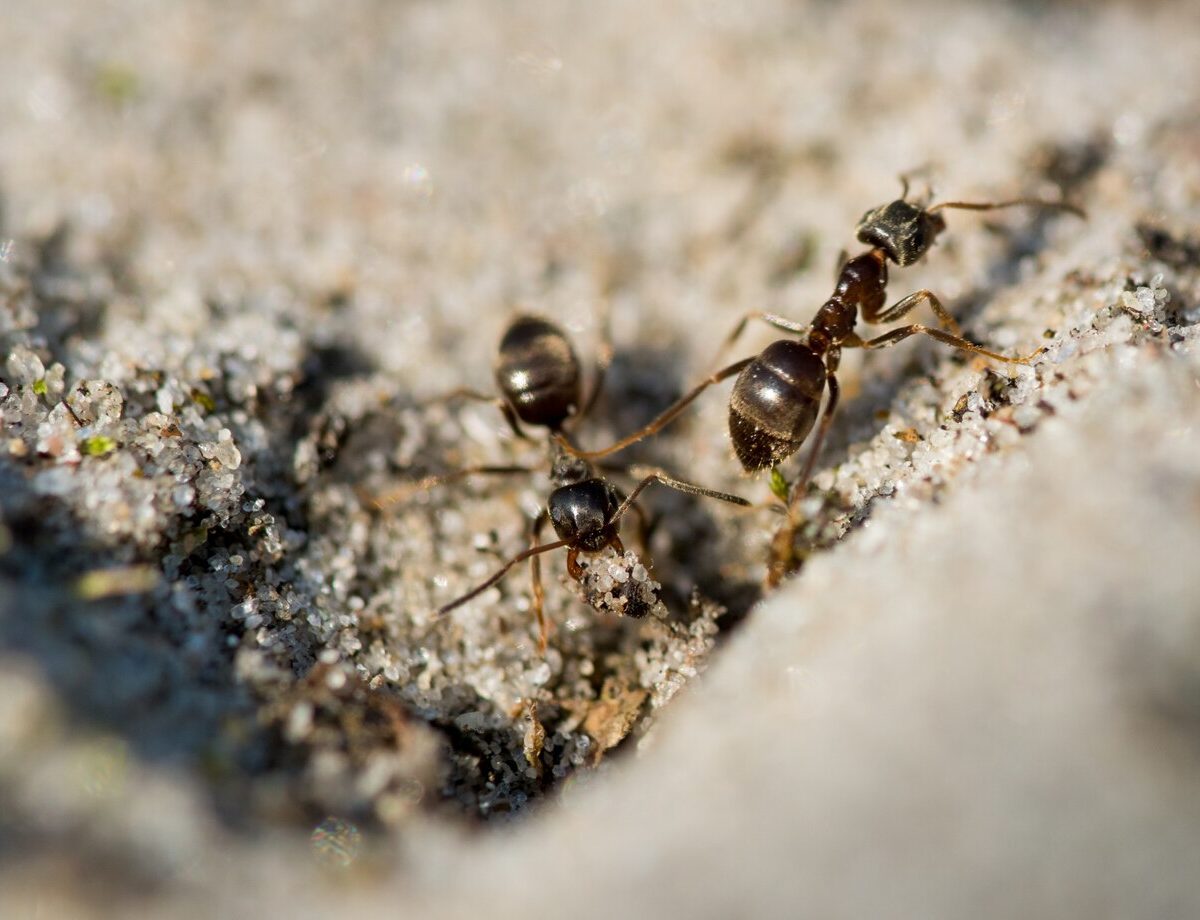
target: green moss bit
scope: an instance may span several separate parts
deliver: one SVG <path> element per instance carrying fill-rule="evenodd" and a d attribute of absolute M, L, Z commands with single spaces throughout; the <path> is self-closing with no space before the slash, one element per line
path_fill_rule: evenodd
<path fill-rule="evenodd" d="M 48 387 L 46 379 L 43 377 L 33 382 L 32 389 L 34 393 L 40 396 L 45 396 L 48 392 Z"/>
<path fill-rule="evenodd" d="M 784 477 L 779 471 L 777 467 L 773 467 L 771 471 L 769 481 L 769 487 L 772 493 L 778 498 L 785 503 L 788 501 L 789 485 Z"/>
<path fill-rule="evenodd" d="M 96 88 L 100 95 L 114 105 L 121 106 L 133 100 L 140 90 L 139 79 L 135 71 L 126 65 L 115 63 L 109 63 L 100 68 L 96 76 Z"/>
<path fill-rule="evenodd" d="M 76 596 L 84 600 L 98 600 L 111 597 L 146 593 L 155 589 L 161 580 L 159 570 L 147 565 L 132 565 L 124 567 L 92 570 L 83 574 L 75 581 L 74 588 Z"/>
<path fill-rule="evenodd" d="M 193 389 L 191 396 L 193 400 L 197 404 L 208 413 L 215 411 L 216 407 L 215 401 L 210 395 L 199 389 Z"/>
<path fill-rule="evenodd" d="M 185 555 L 189 555 L 205 543 L 207 540 L 209 529 L 207 523 L 181 536 L 180 547 Z"/>
<path fill-rule="evenodd" d="M 86 438 L 83 443 L 83 452 L 89 456 L 103 456 L 113 451 L 117 445 L 113 438 L 103 435 L 93 435 Z"/>

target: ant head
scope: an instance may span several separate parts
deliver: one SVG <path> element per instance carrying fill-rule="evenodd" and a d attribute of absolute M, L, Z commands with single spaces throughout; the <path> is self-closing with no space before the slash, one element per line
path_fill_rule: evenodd
<path fill-rule="evenodd" d="M 899 199 L 864 213 L 857 227 L 857 238 L 860 242 L 880 248 L 890 260 L 901 266 L 907 266 L 919 260 L 933 244 L 936 238 L 947 227 L 942 216 L 903 199 Z"/>
<path fill-rule="evenodd" d="M 570 546 L 588 552 L 598 552 L 612 543 L 616 533 L 616 524 L 611 519 L 623 501 L 619 492 L 604 479 L 591 478 L 561 486 L 552 492 L 547 500 L 547 510 L 553 527 L 560 540 L 567 541 Z"/>

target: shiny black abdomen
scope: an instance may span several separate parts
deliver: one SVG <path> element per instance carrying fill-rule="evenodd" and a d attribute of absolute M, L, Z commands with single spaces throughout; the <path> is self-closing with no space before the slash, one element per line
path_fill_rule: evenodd
<path fill-rule="evenodd" d="M 512 322 L 501 341 L 495 371 L 496 381 L 505 399 L 513 408 L 520 420 L 528 424 L 556 429 L 576 410 L 580 400 L 580 365 L 568 339 L 556 326 L 541 318 L 521 315 Z"/>
<path fill-rule="evenodd" d="M 589 552 L 598 552 L 609 545 L 616 534 L 616 527 L 610 520 L 623 500 L 621 494 L 604 479 L 592 478 L 556 488 L 548 497 L 547 510 L 552 524 L 559 539 L 568 541 L 571 546 Z"/>
<path fill-rule="evenodd" d="M 774 466 L 798 450 L 815 422 L 826 381 L 826 368 L 820 357 L 809 346 L 794 340 L 780 340 L 770 345 L 739 374 L 731 394 L 729 412 L 730 435 L 737 458 L 748 472 Z"/>

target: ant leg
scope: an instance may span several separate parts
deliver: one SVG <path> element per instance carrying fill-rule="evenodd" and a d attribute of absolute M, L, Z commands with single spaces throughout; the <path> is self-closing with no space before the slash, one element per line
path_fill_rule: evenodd
<path fill-rule="evenodd" d="M 760 320 L 780 329 L 797 334 L 802 334 L 808 330 L 808 324 L 798 323 L 784 317 L 762 311 L 749 311 L 741 317 L 730 333 L 726 336 L 712 361 L 712 365 L 718 365 L 725 354 L 742 334 L 750 321 L 755 319 Z"/>
<path fill-rule="evenodd" d="M 843 347 L 860 347 L 866 349 L 874 349 L 888 347 L 915 334 L 927 335 L 943 343 L 964 351 L 983 355 L 998 361 L 1029 366 L 1040 355 L 1045 351 L 1044 346 L 1027 355 L 1015 356 L 1006 355 L 988 350 L 965 339 L 950 334 L 942 330 L 916 324 L 899 328 L 873 339 L 864 341 L 856 335 L 846 338 L 842 343 Z"/>
<path fill-rule="evenodd" d="M 771 542 L 771 554 L 766 581 L 769 588 L 776 588 L 785 577 L 797 570 L 802 563 L 806 553 L 797 554 L 796 537 L 801 523 L 797 518 L 796 510 L 806 491 L 813 470 L 839 403 L 840 389 L 836 376 L 836 371 L 840 355 L 836 350 L 828 354 L 828 370 L 826 379 L 829 391 L 828 400 L 813 440 L 813 444 L 802 471 L 790 490 L 786 508 L 787 520 L 776 533 Z"/>
<path fill-rule="evenodd" d="M 580 565 L 578 561 L 579 551 L 577 548 L 573 547 L 568 550 L 566 564 L 568 573 L 574 580 L 579 581 L 583 578 L 584 570 Z"/>
<path fill-rule="evenodd" d="M 61 405 L 65 408 L 74 421 L 77 428 L 82 428 L 86 427 L 84 422 L 77 413 L 71 406 L 67 400 L 65 399 L 60 400 Z"/>
<path fill-rule="evenodd" d="M 660 483 L 683 493 L 712 498 L 742 506 L 751 506 L 752 503 L 741 497 L 711 489 L 673 478 L 662 471 L 655 471 L 645 476 L 616 509 L 609 521 L 610 525 L 619 520 L 634 503 L 640 494 L 653 483 Z"/>
<path fill-rule="evenodd" d="M 608 299 L 604 298 L 599 309 L 600 315 L 598 322 L 601 337 L 596 350 L 596 358 L 592 384 L 588 397 L 581 403 L 581 408 L 573 417 L 573 421 L 577 421 L 588 415 L 593 408 L 601 392 L 606 375 L 613 359 L 613 352 L 611 325 L 611 311 Z"/>
<path fill-rule="evenodd" d="M 554 434 L 555 442 L 568 454 L 583 459 L 592 460 L 605 457 L 624 449 L 641 440 L 658 432 L 672 421 L 710 386 L 738 373 L 752 362 L 753 358 L 746 358 L 716 372 L 695 387 L 644 427 L 604 449 L 592 451 L 584 451 L 575 447 L 561 434 Z"/>
<path fill-rule="evenodd" d="M 533 612 L 539 630 L 538 649 L 539 655 L 544 656 L 547 648 L 549 631 L 544 612 L 544 592 L 541 575 L 541 557 L 533 554 L 530 558 L 530 566 Z M 546 511 L 542 510 L 532 522 L 530 530 L 530 548 L 537 546 L 540 533 L 548 519 Z"/>
<path fill-rule="evenodd" d="M 526 441 L 534 441 L 521 426 L 513 409 L 505 400 L 467 388 L 461 388 L 431 399 L 423 401 L 418 405 L 425 406 L 462 399 L 471 401 L 489 403 L 499 410 L 515 436 Z"/>
<path fill-rule="evenodd" d="M 649 571 L 651 564 L 649 549 L 649 542 L 659 522 L 659 518 L 651 519 L 644 508 L 639 503 L 635 503 L 630 507 L 637 517 L 636 539 L 644 563 Z M 604 471 L 627 475 L 634 475 L 628 466 L 622 465 L 600 463 L 595 466 Z"/>
<path fill-rule="evenodd" d="M 528 441 L 533 441 L 534 439 L 528 435 L 519 423 L 516 413 L 510 404 L 502 399 L 495 399 L 493 402 L 502 414 L 505 420 L 516 437 Z"/>
<path fill-rule="evenodd" d="M 799 476 L 792 486 L 788 503 L 789 518 L 794 517 L 794 510 L 806 491 L 810 479 L 840 399 L 840 389 L 835 372 L 837 363 L 835 358 L 832 368 L 828 371 L 826 380 L 829 392 L 826 405 L 814 437 L 812 447 Z"/>
<path fill-rule="evenodd" d="M 658 432 L 672 421 L 708 387 L 740 372 L 754 358 L 747 358 L 716 371 L 644 427 L 604 449 L 593 451 L 582 451 L 570 445 L 564 437 L 556 434 L 555 439 L 568 454 L 584 459 L 593 460 L 608 456 Z M 718 360 L 743 332 L 750 320 L 759 319 L 777 328 L 797 334 L 802 334 L 807 331 L 809 325 L 796 322 L 781 316 L 760 311 L 750 311 L 741 318 L 718 350 Z"/>
<path fill-rule="evenodd" d="M 508 560 L 501 569 L 471 591 L 444 605 L 437 610 L 436 616 L 440 617 L 473 599 L 503 579 L 514 566 L 527 559 L 558 548 L 569 545 L 567 540 L 559 540 L 549 543 L 531 547 Z"/>
<path fill-rule="evenodd" d="M 868 321 L 881 325 L 900 318 L 910 312 L 922 301 L 927 301 L 937 318 L 941 326 L 951 334 L 961 338 L 961 329 L 956 321 L 946 309 L 937 296 L 927 289 L 922 289 L 905 297 Z"/>
<path fill-rule="evenodd" d="M 842 271 L 849 257 L 848 251 L 844 247 L 839 250 L 835 264 L 834 280 L 835 284 L 840 279 Z"/>
<path fill-rule="evenodd" d="M 440 485 L 460 480 L 473 475 L 507 475 L 523 473 L 538 473 L 540 469 L 517 466 L 498 466 L 485 465 L 464 468 L 450 473 L 427 476 L 414 482 L 405 483 L 383 493 L 371 493 L 359 490 L 359 499 L 382 511 L 390 506 L 407 500 L 415 495 Z"/>
<path fill-rule="evenodd" d="M 645 509 L 640 505 L 636 504 L 631 507 L 637 517 L 637 531 L 636 536 L 641 555 L 649 568 L 649 541 L 651 528 L 649 519 Z"/>

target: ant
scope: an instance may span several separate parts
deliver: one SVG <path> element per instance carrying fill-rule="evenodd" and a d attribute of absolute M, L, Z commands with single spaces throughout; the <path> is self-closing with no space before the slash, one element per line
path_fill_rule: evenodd
<path fill-rule="evenodd" d="M 589 602 L 598 607 L 599 594 L 584 583 L 585 569 L 577 558 L 582 554 L 599 554 L 610 547 L 623 557 L 626 553 L 619 535 L 619 521 L 632 508 L 642 514 L 635 501 L 651 484 L 658 483 L 683 492 L 745 506 L 751 504 L 743 498 L 681 481 L 658 469 L 645 475 L 627 496 L 599 474 L 593 465 L 559 446 L 566 443 L 569 426 L 583 418 L 596 402 L 612 350 L 606 343 L 602 348 L 590 394 L 582 402 L 581 367 L 567 335 L 546 319 L 524 314 L 511 321 L 500 342 L 494 373 L 501 396 L 497 398 L 469 390 L 458 390 L 443 399 L 462 397 L 495 403 L 518 438 L 533 441 L 521 425 L 545 428 L 549 435 L 548 446 L 550 477 L 554 486 L 544 507 L 531 522 L 528 548 L 512 557 L 486 581 L 436 610 L 437 618 L 468 602 L 503 579 L 513 567 L 528 559 L 531 564 L 533 610 L 539 628 L 539 654 L 546 651 L 548 630 L 543 608 L 540 554 L 567 547 L 566 567 L 570 577 L 584 586 Z M 631 577 L 613 590 L 616 606 L 626 616 L 640 618 L 650 613 L 653 593 L 642 589 L 646 581 Z M 428 477 L 413 484 L 418 491 L 476 474 L 505 474 L 537 471 L 523 466 L 474 466 L 437 476 Z M 546 522 L 551 524 L 558 539 L 547 543 L 538 543 Z M 374 499 L 377 507 L 396 499 L 391 495 Z M 632 473 L 634 468 L 615 467 L 623 472 Z"/>
<path fill-rule="evenodd" d="M 929 206 L 908 200 L 908 180 L 902 177 L 902 197 L 865 212 L 856 229 L 857 239 L 871 248 L 854 258 L 840 257 L 835 290 L 807 325 L 763 311 L 752 311 L 743 316 L 722 345 L 721 354 L 734 343 L 752 318 L 801 337 L 774 341 L 756 356 L 742 359 L 710 375 L 644 427 L 604 449 L 582 452 L 560 437 L 557 442 L 564 451 L 581 459 L 595 460 L 617 452 L 663 429 L 707 388 L 737 374 L 729 402 L 729 432 L 735 454 L 747 473 L 772 468 L 773 490 L 784 503 L 789 522 L 777 538 L 773 550 L 775 560 L 767 579 L 772 586 L 799 564 L 794 555 L 796 507 L 807 486 L 839 401 L 838 369 L 843 348 L 877 349 L 887 347 L 920 333 L 952 347 L 1002 362 L 1029 365 L 1044 349 L 1025 355 L 1011 356 L 988 350 L 962 337 L 959 327 L 935 293 L 923 288 L 887 307 L 888 260 L 903 268 L 923 258 L 947 225 L 941 211 L 952 209 L 981 211 L 1023 206 L 1063 210 L 1083 218 L 1086 214 L 1073 204 L 1025 197 L 996 202 L 945 201 Z M 913 323 L 865 340 L 854 331 L 859 318 L 874 325 L 900 319 L 924 301 L 929 304 L 941 328 Z M 798 451 L 816 425 L 814 441 L 800 474 L 789 489 L 777 472 L 777 465 Z M 819 408 L 827 389 L 824 412 Z"/>

